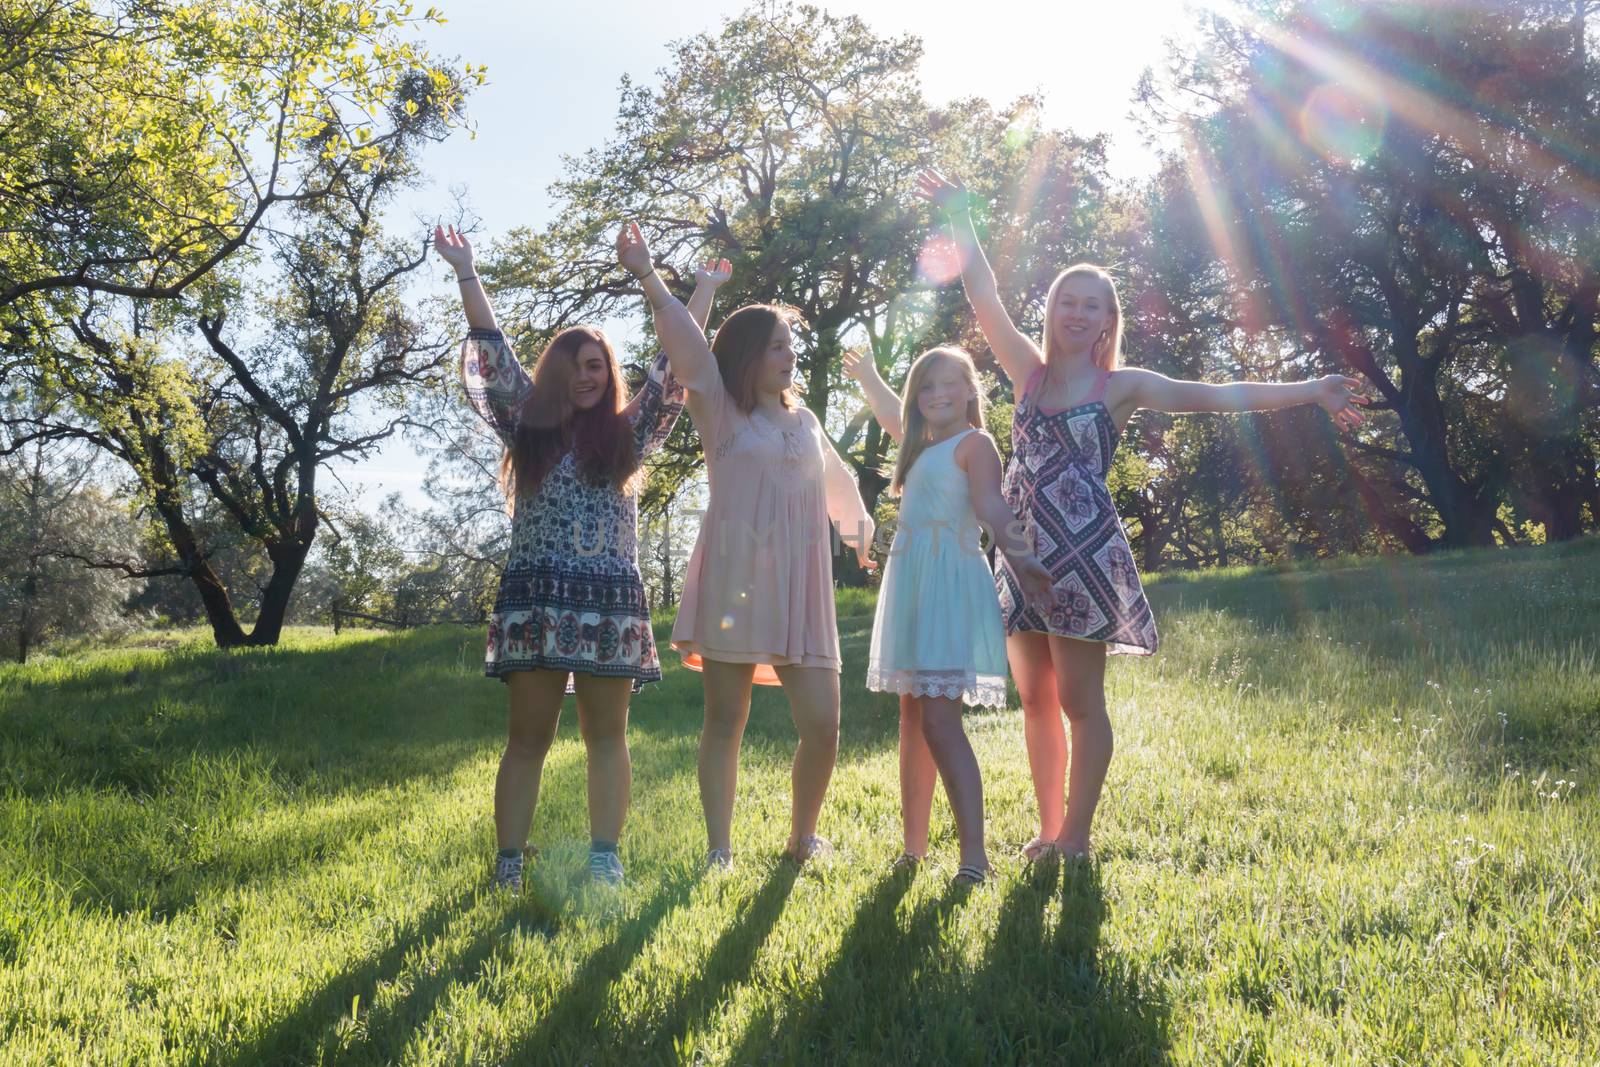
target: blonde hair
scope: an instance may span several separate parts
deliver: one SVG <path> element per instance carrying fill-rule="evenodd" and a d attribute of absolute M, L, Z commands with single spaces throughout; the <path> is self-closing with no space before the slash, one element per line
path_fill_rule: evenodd
<path fill-rule="evenodd" d="M 902 395 L 903 440 L 899 450 L 890 486 L 892 492 L 899 493 L 911 468 L 924 450 L 931 444 L 930 433 L 917 401 L 918 392 L 938 361 L 948 360 L 956 364 L 965 377 L 972 394 L 966 409 L 966 418 L 969 425 L 981 430 L 985 429 L 982 394 L 974 361 L 966 351 L 956 346 L 939 346 L 924 352 L 913 364 L 907 376 Z"/>
<path fill-rule="evenodd" d="M 1123 315 L 1115 283 L 1109 271 L 1093 263 L 1080 263 L 1064 269 L 1053 281 L 1046 297 L 1043 334 L 1043 347 L 1047 365 L 1054 356 L 1056 342 L 1053 326 L 1055 305 L 1060 288 L 1068 280 L 1075 277 L 1095 277 L 1105 284 L 1110 300 L 1112 320 L 1106 334 L 1096 341 L 1091 353 L 1091 361 L 1103 371 L 1114 371 L 1122 364 Z"/>

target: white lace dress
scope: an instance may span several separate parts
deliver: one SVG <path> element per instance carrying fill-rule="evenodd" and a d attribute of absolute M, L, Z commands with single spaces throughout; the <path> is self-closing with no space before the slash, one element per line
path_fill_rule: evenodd
<path fill-rule="evenodd" d="M 909 471 L 903 491 L 898 522 L 878 600 L 866 680 L 867 689 L 904 695 L 946 697 L 979 707 L 1004 707 L 1007 665 L 1004 628 L 993 575 L 981 547 L 980 530 L 971 505 L 966 473 L 955 463 L 955 448 L 970 430 L 927 448 Z"/>

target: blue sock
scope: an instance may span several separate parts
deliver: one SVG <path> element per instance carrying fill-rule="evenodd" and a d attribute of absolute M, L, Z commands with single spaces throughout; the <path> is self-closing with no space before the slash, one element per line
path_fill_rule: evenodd
<path fill-rule="evenodd" d="M 502 848 L 498 850 L 498 857 L 504 859 L 514 859 L 521 858 L 522 854 L 522 850 L 517 848 Z"/>
<path fill-rule="evenodd" d="M 618 852 L 618 843 L 605 841 L 598 839 L 592 839 L 590 852 L 608 852 L 614 854 Z"/>

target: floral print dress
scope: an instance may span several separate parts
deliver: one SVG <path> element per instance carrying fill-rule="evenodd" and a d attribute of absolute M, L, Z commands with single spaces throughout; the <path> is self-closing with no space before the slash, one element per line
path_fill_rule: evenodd
<path fill-rule="evenodd" d="M 1042 367 L 1028 384 L 1012 421 L 1013 455 L 1004 476 L 1004 498 L 1033 531 L 1036 554 L 1054 580 L 1054 603 L 1046 619 L 1026 603 L 1017 579 L 1002 555 L 996 570 L 996 582 L 1007 633 L 1031 631 L 1106 643 L 1110 653 L 1153 654 L 1159 639 L 1127 539 L 1105 480 L 1120 436 L 1102 397 L 1110 374 L 1102 375 L 1088 400 L 1064 411 L 1049 411 L 1038 406 L 1035 393 L 1045 373 Z"/>
<path fill-rule="evenodd" d="M 634 496 L 583 477 L 570 450 L 549 472 L 534 492 L 517 498 L 512 526 L 511 547 L 487 633 L 485 675 L 501 678 L 516 671 L 546 669 L 632 679 L 634 691 L 662 677 L 637 558 L 637 504 Z M 468 402 L 510 448 L 518 413 L 533 383 L 498 330 L 472 329 L 463 345 L 461 374 Z M 632 420 L 634 449 L 641 460 L 659 448 L 670 434 L 684 404 L 685 391 L 670 374 L 664 354 L 653 362 Z"/>

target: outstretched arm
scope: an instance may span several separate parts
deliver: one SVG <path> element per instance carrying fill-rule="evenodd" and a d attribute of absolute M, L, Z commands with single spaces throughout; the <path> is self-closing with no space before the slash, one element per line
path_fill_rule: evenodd
<path fill-rule="evenodd" d="M 434 250 L 455 270 L 469 328 L 476 329 L 497 330 L 498 326 L 487 295 L 478 276 L 473 248 L 468 238 L 451 227 L 438 226 L 434 231 Z"/>
<path fill-rule="evenodd" d="M 631 222 L 624 225 L 616 240 L 619 263 L 638 279 L 651 308 L 656 335 L 669 361 L 674 376 L 690 390 L 705 391 L 720 383 L 720 376 L 701 323 L 674 297 L 655 269 L 646 243 L 636 223 Z"/>
<path fill-rule="evenodd" d="M 981 248 L 968 206 L 970 196 L 958 179 L 950 179 L 930 167 L 918 176 L 918 194 L 947 216 L 961 265 L 963 286 L 987 343 L 1011 382 L 1019 399 L 1029 380 L 1044 363 L 1044 355 L 1033 341 L 1018 330 L 1001 302 L 994 273 Z"/>
<path fill-rule="evenodd" d="M 903 442 L 903 428 L 901 400 L 881 377 L 872 356 L 857 350 L 851 350 L 844 354 L 843 361 L 845 374 L 857 382 L 878 423 L 897 445 Z"/>
<path fill-rule="evenodd" d="M 1172 413 L 1266 411 L 1314 403 L 1327 411 L 1340 429 L 1352 428 L 1365 420 L 1359 408 L 1371 400 L 1359 392 L 1359 381 L 1342 375 L 1329 375 L 1309 381 L 1289 383 L 1236 382 L 1220 384 L 1178 380 L 1145 369 L 1131 368 L 1115 372 L 1107 391 L 1107 404 L 1119 426 L 1140 407 Z"/>

